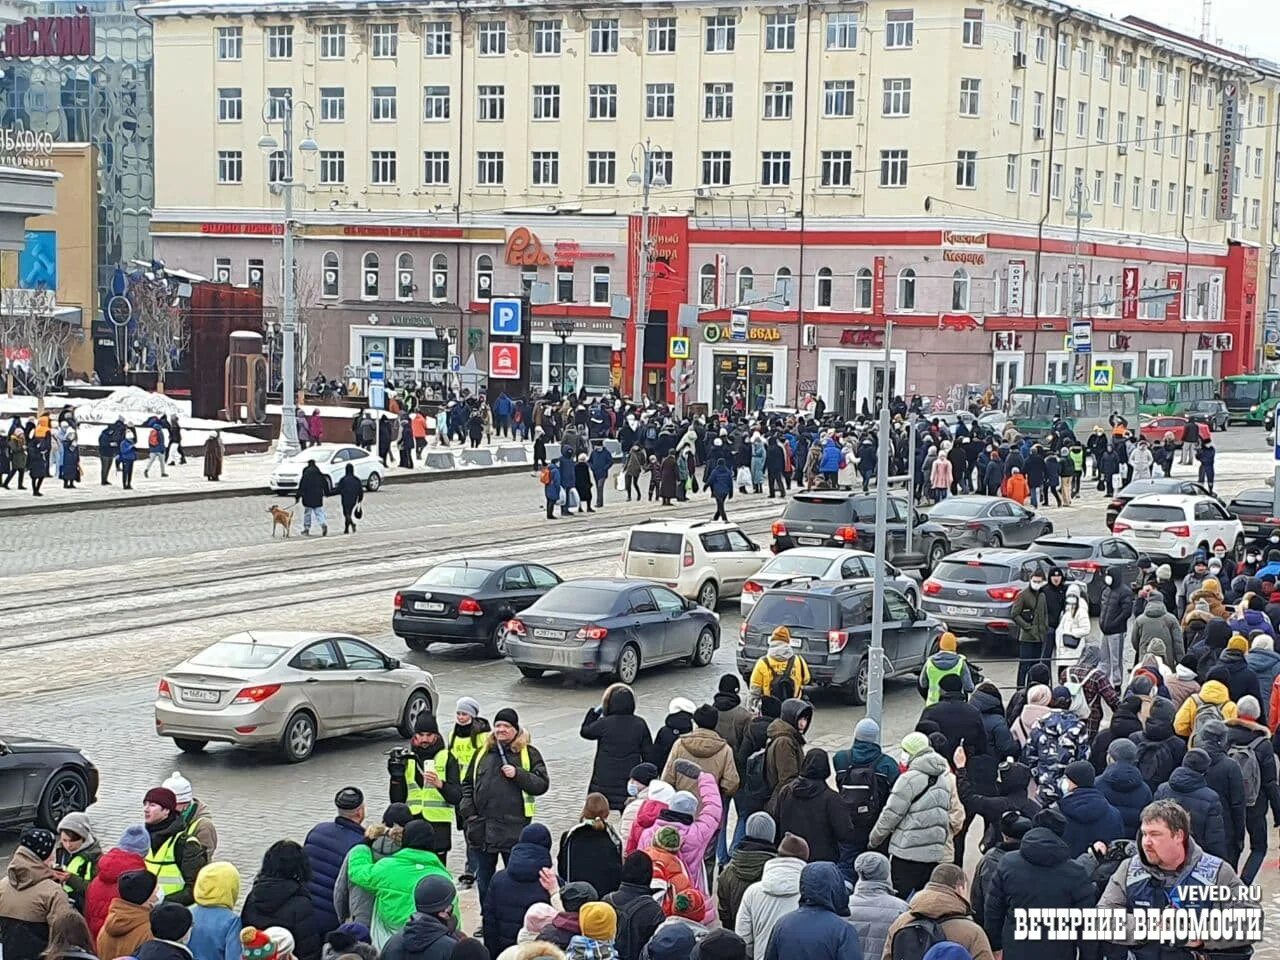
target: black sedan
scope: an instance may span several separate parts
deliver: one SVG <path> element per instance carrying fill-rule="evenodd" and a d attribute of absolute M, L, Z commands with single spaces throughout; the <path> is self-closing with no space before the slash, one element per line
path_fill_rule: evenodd
<path fill-rule="evenodd" d="M 1221 502 L 1221 498 L 1199 482 L 1183 478 L 1156 477 L 1156 478 L 1132 481 L 1117 492 L 1106 508 L 1106 525 L 1108 530 L 1113 529 L 1116 518 L 1126 504 L 1137 497 L 1153 494 L 1169 494 L 1189 496 L 1208 496 Z"/>
<path fill-rule="evenodd" d="M 32 823 L 52 831 L 67 813 L 83 811 L 97 800 L 99 773 L 93 762 L 76 747 L 37 738 L 0 734 L 0 828 L 13 828 Z"/>
<path fill-rule="evenodd" d="M 1009 498 L 975 495 L 962 495 L 945 499 L 929 512 L 930 520 L 941 525 L 946 532 L 947 538 L 954 549 L 978 547 L 1024 547 L 1053 531 L 1053 523 Z"/>
<path fill-rule="evenodd" d="M 489 559 L 445 561 L 430 568 L 412 585 L 396 593 L 394 603 L 393 630 L 412 650 L 426 650 L 431 642 L 484 644 L 487 655 L 499 657 L 504 655 L 505 624 L 512 616 L 528 607 L 562 581 L 552 570 L 538 564 Z"/>
<path fill-rule="evenodd" d="M 1226 431 L 1229 427 L 1230 417 L 1228 409 L 1223 401 L 1215 399 L 1202 399 L 1188 402 L 1184 414 L 1191 419 L 1207 423 L 1213 432 Z"/>
<path fill-rule="evenodd" d="M 1069 582 L 1077 582 L 1085 588 L 1091 614 L 1096 615 L 1100 610 L 1105 575 L 1110 572 L 1114 575 L 1116 583 L 1132 583 L 1137 579 L 1139 554 L 1128 542 L 1113 536 L 1066 536 L 1047 537 L 1037 540 L 1033 546 L 1053 558 L 1057 565 L 1064 568 Z"/>
<path fill-rule="evenodd" d="M 710 664 L 720 641 L 720 625 L 715 613 L 658 584 L 640 583 L 634 580 L 596 578 L 575 580 L 560 584 L 508 625 L 505 653 L 525 677 L 537 678 L 549 670 L 580 676 L 608 676 L 631 685 L 642 668 L 682 659 L 699 668 Z"/>

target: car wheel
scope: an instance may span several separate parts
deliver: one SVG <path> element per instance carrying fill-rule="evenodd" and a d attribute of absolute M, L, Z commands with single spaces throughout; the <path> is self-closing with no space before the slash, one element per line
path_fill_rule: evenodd
<path fill-rule="evenodd" d="M 492 658 L 501 658 L 506 656 L 506 640 L 507 634 L 506 625 L 510 616 L 500 616 L 484 646 L 485 654 Z"/>
<path fill-rule="evenodd" d="M 382 479 L 379 473 L 375 471 L 376 472 L 371 473 L 366 483 L 367 489 L 370 492 L 375 492 L 379 490 L 382 484 Z"/>
<path fill-rule="evenodd" d="M 317 732 L 315 720 L 306 711 L 298 711 L 288 720 L 281 738 L 280 751 L 285 761 L 289 763 L 298 763 L 307 760 L 314 750 Z"/>
<path fill-rule="evenodd" d="M 700 632 L 696 641 L 693 655 L 690 660 L 690 665 L 698 667 L 705 667 L 711 663 L 715 652 L 715 634 L 708 626 Z"/>
<path fill-rule="evenodd" d="M 422 637 L 413 636 L 404 638 L 406 645 L 410 650 L 422 652 L 426 651 L 430 644 L 429 639 Z"/>
<path fill-rule="evenodd" d="M 182 752 L 192 754 L 197 754 L 203 751 L 207 745 L 208 741 L 203 739 L 181 738 L 174 738 L 174 743 Z"/>
<path fill-rule="evenodd" d="M 634 683 L 638 675 L 640 667 L 640 654 L 638 648 L 633 643 L 628 643 L 620 651 L 613 671 L 617 682 L 629 685 Z"/>
<path fill-rule="evenodd" d="M 904 596 L 913 608 L 919 609 L 920 599 L 917 592 L 913 589 L 907 588 L 909 589 L 904 590 Z"/>
<path fill-rule="evenodd" d="M 1003 538 L 999 530 L 992 533 L 990 545 L 993 548 L 1003 548 Z"/>
<path fill-rule="evenodd" d="M 697 595 L 697 602 L 708 610 L 715 611 L 719 597 L 718 587 L 713 580 L 707 580 L 699 589 Z"/>
<path fill-rule="evenodd" d="M 859 662 L 854 679 L 846 689 L 848 700 L 855 706 L 866 705 L 869 687 L 869 660 L 864 656 Z"/>
<path fill-rule="evenodd" d="M 542 677 L 546 671 L 542 668 L 521 666 L 517 666 L 519 671 L 524 677 L 531 679 L 537 679 Z"/>
<path fill-rule="evenodd" d="M 37 811 L 37 821 L 40 826 L 54 832 L 62 818 L 71 812 L 81 812 L 86 809 L 88 801 L 88 792 L 86 783 L 80 774 L 70 770 L 64 770 L 56 774 L 47 785 L 41 797 Z"/>
<path fill-rule="evenodd" d="M 929 551 L 927 568 L 926 572 L 931 574 L 936 567 L 943 559 L 946 555 L 946 546 L 941 542 L 935 542 Z"/>
<path fill-rule="evenodd" d="M 401 719 L 396 730 L 403 739 L 410 739 L 414 733 L 414 726 L 417 718 L 425 712 L 429 714 L 431 710 L 431 705 L 429 697 L 425 691 L 419 689 L 414 691 L 410 696 L 403 709 Z"/>

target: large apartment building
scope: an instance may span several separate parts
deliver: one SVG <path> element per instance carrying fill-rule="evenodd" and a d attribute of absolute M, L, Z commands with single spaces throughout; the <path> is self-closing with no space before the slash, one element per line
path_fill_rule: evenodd
<path fill-rule="evenodd" d="M 896 389 L 942 396 L 957 385 L 1061 380 L 1075 373 L 1064 337 L 1072 309 L 1095 320 L 1095 349 L 1126 375 L 1232 371 L 1254 366 L 1272 290 L 1280 72 L 1137 20 L 1109 21 L 1056 3 L 972 0 L 695 4 L 281 2 L 175 0 L 143 9 L 155 29 L 157 170 L 153 235 L 158 256 L 194 271 L 279 290 L 279 210 L 270 182 L 292 172 L 284 154 L 263 155 L 257 142 L 291 106 L 296 134 L 317 142 L 292 173 L 308 185 L 299 214 L 304 291 L 325 319 L 325 371 L 359 370 L 370 350 L 382 350 L 404 377 L 444 363 L 443 332 L 484 367 L 488 298 L 547 281 L 558 302 L 534 308 L 534 379 L 606 389 L 643 354 L 647 389 L 670 396 L 667 349 L 682 302 L 702 308 L 695 340 L 696 399 L 718 405 L 731 390 L 780 404 L 814 392 L 849 410 L 874 391 L 886 320 L 892 317 Z M 643 345 L 630 322 L 609 316 L 614 293 L 638 294 L 639 170 L 651 158 L 649 314 Z M 750 309 L 747 339 L 729 323 L 734 306 Z M 574 318 L 572 339 L 563 347 L 551 321 Z"/>

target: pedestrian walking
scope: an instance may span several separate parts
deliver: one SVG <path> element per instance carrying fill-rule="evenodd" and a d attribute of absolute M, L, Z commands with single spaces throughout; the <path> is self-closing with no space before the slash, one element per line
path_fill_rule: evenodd
<path fill-rule="evenodd" d="M 592 486 L 592 473 L 588 460 L 588 454 L 580 453 L 574 465 L 574 487 L 577 493 L 578 507 L 578 513 L 587 512 L 594 512 Z"/>
<path fill-rule="evenodd" d="M 605 491 L 613 459 L 612 455 L 604 446 L 603 439 L 593 440 L 593 448 L 589 456 L 589 464 L 594 485 L 596 498 L 595 504 L 596 508 L 603 508 Z"/>
<path fill-rule="evenodd" d="M 214 431 L 206 440 L 203 446 L 203 475 L 207 481 L 219 481 L 222 472 L 225 452 L 225 448 L 219 431 Z"/>
<path fill-rule="evenodd" d="M 127 429 L 121 441 L 117 458 L 117 462 L 121 475 L 122 489 L 131 491 L 134 467 L 137 459 L 136 434 L 132 427 Z"/>
<path fill-rule="evenodd" d="M 49 474 L 49 468 L 46 437 L 45 441 L 39 441 L 29 444 L 27 458 L 27 469 L 33 496 L 38 497 L 44 496 L 41 490 L 44 481 Z"/>
<path fill-rule="evenodd" d="M 316 464 L 316 460 L 310 459 L 303 470 L 299 480 L 295 498 L 300 501 L 304 509 L 302 536 L 309 536 L 313 520 L 319 524 L 322 536 L 327 536 L 327 522 L 324 509 L 324 498 L 327 491 L 328 481 Z"/>
<path fill-rule="evenodd" d="M 339 480 L 336 491 L 339 496 L 344 520 L 344 534 L 356 532 L 356 520 L 362 518 L 362 502 L 364 494 L 364 485 L 355 474 L 353 465 L 348 463 L 345 468 L 344 476 Z"/>
<path fill-rule="evenodd" d="M 144 425 L 149 427 L 147 439 L 147 450 L 148 456 L 146 465 L 144 469 L 144 476 L 149 478 L 151 466 L 159 464 L 161 477 L 167 477 L 166 460 L 166 444 L 164 431 L 159 418 L 153 417 Z"/>
<path fill-rule="evenodd" d="M 725 505 L 726 501 L 733 496 L 734 476 L 725 459 L 721 458 L 716 463 L 708 479 L 708 487 L 711 495 L 715 501 L 716 507 L 712 520 L 728 521 Z"/>
<path fill-rule="evenodd" d="M 176 450 L 179 458 L 179 464 L 186 465 L 185 454 L 181 445 L 181 429 L 178 414 L 170 414 L 167 420 L 169 431 L 165 454 L 166 458 L 172 466 L 171 454 Z M 313 437 L 313 443 L 318 441 Z"/>

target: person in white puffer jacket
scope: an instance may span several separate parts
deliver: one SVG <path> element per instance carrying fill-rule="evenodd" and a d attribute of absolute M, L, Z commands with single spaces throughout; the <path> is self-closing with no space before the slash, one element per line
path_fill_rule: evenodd
<path fill-rule="evenodd" d="M 1055 642 L 1051 668 L 1051 676 L 1054 684 L 1060 683 L 1066 670 L 1077 662 L 1092 631 L 1087 600 L 1081 585 L 1073 582 L 1067 587 L 1063 614 L 1055 631 Z"/>
<path fill-rule="evenodd" d="M 740 905 L 735 924 L 735 931 L 745 942 L 751 960 L 763 960 L 774 928 L 781 918 L 798 909 L 800 897 L 800 876 L 808 860 L 809 851 L 805 839 L 787 833 L 779 845 L 777 857 L 764 865 L 761 879 L 747 888 Z"/>

